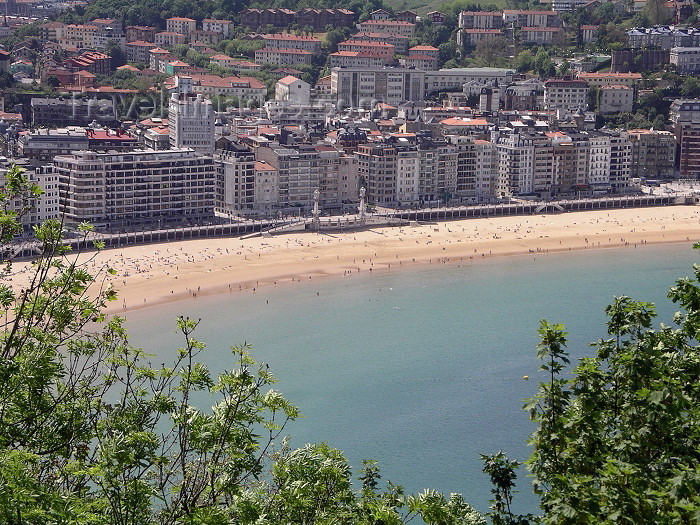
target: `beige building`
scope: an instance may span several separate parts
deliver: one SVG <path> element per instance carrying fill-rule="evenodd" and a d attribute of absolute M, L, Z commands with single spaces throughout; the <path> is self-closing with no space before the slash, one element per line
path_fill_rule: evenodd
<path fill-rule="evenodd" d="M 642 77 L 641 73 L 627 73 L 597 72 L 586 73 L 584 72 L 577 73 L 577 79 L 587 82 L 590 87 L 600 87 L 604 85 L 623 85 L 633 87 L 641 81 Z"/>
<path fill-rule="evenodd" d="M 107 152 L 77 151 L 70 154 L 55 157 L 54 162 L 59 179 L 59 190 L 66 197 L 62 203 L 67 221 L 78 223 L 87 221 L 97 226 L 131 225 L 161 221 L 203 220 L 213 217 L 216 178 L 213 157 L 198 155 L 191 149 L 170 149 L 162 151 L 140 150 L 129 152 Z"/>
<path fill-rule="evenodd" d="M 598 103 L 598 113 L 603 114 L 623 112 L 632 112 L 634 103 L 634 88 L 623 85 L 606 85 L 599 88 Z"/>
<path fill-rule="evenodd" d="M 264 63 L 280 65 L 311 64 L 312 54 L 311 52 L 299 49 L 271 48 L 266 47 L 255 51 L 255 63 Z"/>
<path fill-rule="evenodd" d="M 158 46 L 172 47 L 172 46 L 185 43 L 186 38 L 184 34 L 179 33 L 175 32 L 165 31 L 163 32 L 155 33 L 154 42 Z"/>
<path fill-rule="evenodd" d="M 632 159 L 630 177 L 657 179 L 666 179 L 673 178 L 675 174 L 676 140 L 674 134 L 668 131 L 661 130 L 636 129 L 625 132 L 631 144 Z"/>
<path fill-rule="evenodd" d="M 173 17 L 166 20 L 166 31 L 168 32 L 179 33 L 184 35 L 189 38 L 190 33 L 196 29 L 196 20 L 184 17 Z"/>
<path fill-rule="evenodd" d="M 63 33 L 63 38 L 59 39 L 59 44 L 63 47 L 75 47 L 79 49 L 91 49 L 94 45 L 94 35 L 98 28 L 94 25 L 74 24 L 69 24 L 65 26 Z"/>
<path fill-rule="evenodd" d="M 415 37 L 415 31 L 416 25 L 410 22 L 387 20 L 368 20 L 357 24 L 357 27 L 360 33 L 385 33 L 396 34 L 411 38 Z"/>

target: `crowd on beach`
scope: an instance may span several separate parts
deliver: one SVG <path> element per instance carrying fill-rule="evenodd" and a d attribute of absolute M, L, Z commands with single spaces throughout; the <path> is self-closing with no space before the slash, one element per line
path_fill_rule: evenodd
<path fill-rule="evenodd" d="M 80 258 L 90 272 L 98 274 L 109 266 L 117 275 L 106 277 L 119 292 L 119 306 L 110 306 L 110 310 L 128 310 L 175 300 L 194 299 L 204 294 L 246 292 L 254 292 L 263 286 L 302 282 L 324 276 L 351 277 L 359 273 L 388 270 L 410 264 L 460 263 L 494 256 L 531 254 L 534 258 L 548 252 L 626 246 L 632 248 L 648 243 L 671 242 L 695 242 L 700 235 L 700 208 L 695 206 L 667 207 L 590 211 L 548 215 L 530 215 L 461 220 L 390 228 L 375 228 L 339 233 L 296 233 L 248 238 L 212 238 L 161 244 L 137 245 L 81 254 Z M 26 279 L 32 270 L 26 265 L 17 265 L 13 277 L 17 287 Z"/>

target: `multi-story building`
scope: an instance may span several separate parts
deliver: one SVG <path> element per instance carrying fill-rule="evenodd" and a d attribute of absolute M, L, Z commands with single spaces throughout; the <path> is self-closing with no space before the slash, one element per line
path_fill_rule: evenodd
<path fill-rule="evenodd" d="M 627 130 L 626 135 L 631 144 L 632 155 L 630 176 L 634 178 L 663 179 L 672 179 L 675 175 L 676 141 L 674 136 L 670 131 L 658 130 L 636 129 L 638 130 Z"/>
<path fill-rule="evenodd" d="M 552 150 L 551 139 L 541 132 L 525 127 L 524 129 L 512 128 L 496 129 L 492 134 L 491 140 L 494 144 L 496 152 L 497 181 L 496 185 L 501 193 L 500 197 L 540 193 L 549 194 L 552 183 Z"/>
<path fill-rule="evenodd" d="M 476 139 L 472 136 L 454 135 L 446 135 L 445 139 L 455 147 L 457 155 L 455 183 L 454 186 L 455 197 L 461 200 L 473 200 L 477 199 L 477 180 L 480 176 L 477 169 L 477 147 L 475 144 Z"/>
<path fill-rule="evenodd" d="M 679 174 L 681 178 L 689 178 L 696 179 L 700 178 L 700 99 L 677 99 L 672 103 L 669 114 L 673 127 L 677 143 L 679 162 Z"/>
<path fill-rule="evenodd" d="M 58 176 L 53 165 L 36 166 L 26 165 L 24 169 L 24 175 L 30 183 L 38 185 L 42 191 L 41 195 L 36 196 L 29 211 L 20 217 L 20 223 L 26 232 L 30 232 L 34 227 L 38 226 L 48 219 L 56 219 L 60 217 L 61 210 L 59 204 L 59 197 Z M 8 203 L 10 209 L 18 212 L 24 209 L 27 204 L 22 196 Z M 8 182 L 5 176 L 11 166 L 9 165 L 0 168 L 0 189 Z"/>
<path fill-rule="evenodd" d="M 106 47 L 108 42 L 112 41 L 117 43 L 122 51 L 125 51 L 126 37 L 120 23 L 113 26 L 110 25 L 98 27 L 93 36 L 93 48 L 99 50 L 104 50 Z"/>
<path fill-rule="evenodd" d="M 68 57 L 63 63 L 63 65 L 74 70 L 83 70 L 95 74 L 108 75 L 112 72 L 111 61 L 111 57 L 104 53 L 88 51 L 76 57 Z"/>
<path fill-rule="evenodd" d="M 287 27 L 293 24 L 295 19 L 295 11 L 284 8 L 273 8 L 263 9 L 249 8 L 242 11 L 240 15 L 241 25 L 248 28 L 253 29 L 270 25 L 276 27 Z"/>
<path fill-rule="evenodd" d="M 588 84 L 582 80 L 575 80 L 568 78 L 547 80 L 544 84 L 544 110 L 562 110 L 574 112 L 580 110 L 585 110 L 587 107 L 587 102 Z"/>
<path fill-rule="evenodd" d="M 262 106 L 267 95 L 267 87 L 260 81 L 251 77 L 240 77 L 232 76 L 222 77 L 214 75 L 200 74 L 191 74 L 192 82 L 192 90 L 194 93 L 212 96 L 235 96 L 241 102 L 249 101 L 259 107 Z M 166 82 L 166 87 L 172 91 L 176 90 L 174 79 Z"/>
<path fill-rule="evenodd" d="M 213 217 L 216 191 L 216 172 L 212 156 L 197 155 L 192 149 L 171 149 L 162 151 L 140 150 L 129 152 L 105 152 L 79 151 L 55 157 L 54 162 L 59 179 L 59 189 L 63 197 L 62 206 L 67 221 L 78 223 L 86 221 L 96 225 L 130 225 L 160 221 L 204 220 Z"/>
<path fill-rule="evenodd" d="M 275 100 L 292 104 L 305 105 L 310 104 L 310 84 L 296 77 L 289 75 L 279 80 L 275 86 Z"/>
<path fill-rule="evenodd" d="M 400 64 L 405 67 L 418 69 L 425 70 L 435 70 L 437 66 L 438 58 L 428 55 L 413 54 L 399 60 Z"/>
<path fill-rule="evenodd" d="M 151 26 L 126 26 L 126 43 L 136 41 L 154 42 L 155 34 L 158 28 Z"/>
<path fill-rule="evenodd" d="M 459 28 L 468 29 L 500 29 L 503 25 L 503 12 L 477 11 L 462 11 L 459 15 Z"/>
<path fill-rule="evenodd" d="M 76 96 L 68 98 L 32 98 L 30 102 L 32 113 L 32 122 L 34 126 L 43 125 L 55 126 L 78 125 L 88 125 L 94 120 L 109 126 L 118 124 L 116 112 L 115 101 L 110 99 L 85 98 Z"/>
<path fill-rule="evenodd" d="M 167 50 L 159 47 L 155 47 L 148 51 L 149 57 L 149 65 L 150 69 L 164 73 L 166 68 L 166 65 L 170 62 L 176 60 L 176 57 Z"/>
<path fill-rule="evenodd" d="M 696 74 L 700 73 L 700 47 L 675 47 L 670 50 L 669 61 L 672 64 L 676 65 L 676 71 L 681 74 Z"/>
<path fill-rule="evenodd" d="M 590 169 L 588 179 L 588 184 L 593 190 L 606 191 L 610 191 L 610 166 L 611 144 L 609 135 L 601 132 L 591 132 L 589 135 L 590 153 L 589 162 Z"/>
<path fill-rule="evenodd" d="M 220 33 L 224 39 L 228 39 L 230 35 L 231 31 L 233 27 L 233 23 L 231 20 L 203 19 L 202 22 L 203 30 L 206 31 Z"/>
<path fill-rule="evenodd" d="M 460 29 L 457 33 L 457 41 L 459 46 L 475 46 L 482 41 L 492 41 L 497 38 L 503 36 L 503 34 L 500 29 L 489 29 L 475 28 L 473 29 Z"/>
<path fill-rule="evenodd" d="M 172 46 L 185 43 L 186 37 L 185 35 L 181 33 L 166 31 L 156 33 L 154 39 L 154 43 L 158 46 L 172 47 Z"/>
<path fill-rule="evenodd" d="M 601 87 L 598 93 L 598 105 L 597 109 L 598 113 L 603 114 L 625 112 L 632 112 L 634 103 L 634 89 L 628 86 L 618 85 L 607 85 Z"/>
<path fill-rule="evenodd" d="M 313 192 L 321 187 L 321 179 L 327 177 L 327 172 L 320 167 L 319 152 L 313 145 L 299 145 L 294 147 L 279 145 L 270 145 L 256 148 L 256 160 L 266 162 L 277 170 L 279 183 L 279 207 L 283 208 L 304 206 L 309 208 L 313 203 Z"/>
<path fill-rule="evenodd" d="M 557 12 L 553 11 L 521 10 L 503 10 L 503 22 L 505 26 L 524 27 L 561 27 L 561 20 Z"/>
<path fill-rule="evenodd" d="M 355 12 L 343 8 L 327 9 L 320 9 L 306 8 L 300 10 L 295 13 L 295 18 L 297 25 L 301 28 L 309 26 L 316 31 L 325 31 L 327 26 L 340 27 L 351 27 L 355 18 Z"/>
<path fill-rule="evenodd" d="M 50 129 L 39 129 L 22 132 L 17 138 L 17 150 L 20 156 L 41 161 L 51 161 L 55 155 L 68 154 L 73 151 L 90 149 L 99 150 L 131 151 L 138 146 L 138 141 L 120 130 L 96 129 L 74 126 L 64 128 Z"/>
<path fill-rule="evenodd" d="M 219 44 L 224 38 L 222 32 L 213 31 L 199 30 L 195 30 L 190 33 L 190 40 L 193 42 L 197 42 L 211 46 L 215 46 Z"/>
<path fill-rule="evenodd" d="M 63 47 L 75 47 L 79 49 L 89 49 L 93 48 L 94 40 L 94 35 L 98 28 L 94 25 L 76 24 L 69 24 L 65 26 L 63 33 L 63 38 L 59 39 L 59 44 Z"/>
<path fill-rule="evenodd" d="M 426 94 L 435 93 L 442 91 L 448 91 L 462 88 L 467 83 L 473 81 L 485 85 L 489 85 L 497 83 L 502 86 L 512 83 L 515 70 L 508 68 L 499 68 L 484 67 L 480 68 L 464 68 L 442 69 L 435 71 L 425 71 L 425 90 Z M 416 101 L 423 99 L 408 99 Z"/>
<path fill-rule="evenodd" d="M 384 42 L 377 42 L 358 40 L 347 40 L 338 44 L 338 51 L 360 52 L 366 55 L 382 59 L 385 62 L 389 62 L 393 60 L 395 56 L 395 47 L 391 44 Z"/>
<path fill-rule="evenodd" d="M 196 29 L 196 20 L 184 17 L 173 17 L 166 20 L 166 31 L 170 32 L 179 33 L 184 35 L 189 38 L 190 33 Z"/>
<path fill-rule="evenodd" d="M 330 67 L 355 68 L 375 69 L 380 68 L 386 64 L 386 60 L 365 52 L 349 51 L 339 51 L 329 55 L 330 57 Z"/>
<path fill-rule="evenodd" d="M 281 33 L 279 34 L 272 34 L 262 35 L 263 40 L 264 38 L 266 48 L 287 49 L 294 49 L 307 51 L 310 53 L 321 53 L 321 40 L 315 37 L 301 36 L 290 34 Z"/>
<path fill-rule="evenodd" d="M 586 81 L 590 87 L 600 87 L 606 85 L 622 85 L 634 87 L 643 79 L 641 73 L 622 73 L 600 72 L 590 72 L 592 73 L 579 72 L 576 79 Z"/>
<path fill-rule="evenodd" d="M 366 197 L 368 203 L 380 206 L 395 207 L 397 200 L 397 179 L 398 153 L 394 145 L 383 143 L 368 143 L 358 145 L 356 155 L 358 162 L 358 178 L 365 183 L 367 192 Z M 403 166 L 407 170 L 409 165 L 407 161 Z"/>
<path fill-rule="evenodd" d="M 423 100 L 425 93 L 425 71 L 401 68 L 392 68 L 368 70 L 363 68 L 331 68 L 331 87 L 332 95 L 338 103 L 348 107 L 373 107 L 374 103 L 379 102 L 395 105 L 407 100 Z"/>
<path fill-rule="evenodd" d="M 408 51 L 409 38 L 403 35 L 377 32 L 366 32 L 355 36 L 363 41 L 385 43 L 393 45 L 396 53 L 407 55 Z"/>
<path fill-rule="evenodd" d="M 202 94 L 195 94 L 193 90 L 192 77 L 176 76 L 176 92 L 171 95 L 168 113 L 168 125 L 171 146 L 175 148 L 191 148 L 199 153 L 207 155 L 213 154 L 215 147 L 214 125 L 215 117 L 211 101 L 205 99 Z"/>
<path fill-rule="evenodd" d="M 279 65 L 311 64 L 312 56 L 311 52 L 299 49 L 269 48 L 266 47 L 255 51 L 255 63 L 265 63 Z"/>
<path fill-rule="evenodd" d="M 256 161 L 254 167 L 254 174 L 255 178 L 254 191 L 255 209 L 258 214 L 270 214 L 277 208 L 279 201 L 279 178 L 277 170 L 275 168 L 263 161 Z"/>
<path fill-rule="evenodd" d="M 59 22 L 48 22 L 39 26 L 38 30 L 39 32 L 39 39 L 44 42 L 50 41 L 54 42 L 58 42 L 65 37 L 64 36 L 66 24 Z"/>
<path fill-rule="evenodd" d="M 610 167 L 609 174 L 610 184 L 610 191 L 613 193 L 623 193 L 628 189 L 631 170 L 632 150 L 631 144 L 624 132 L 618 131 L 609 131 L 610 141 Z"/>
<path fill-rule="evenodd" d="M 634 28 L 627 31 L 627 45 L 631 48 L 656 47 L 665 50 L 669 50 L 674 47 L 696 47 L 700 46 L 700 29 L 691 27 L 689 28 L 683 28 L 671 26 L 656 26 L 649 28 Z"/>
<path fill-rule="evenodd" d="M 256 199 L 255 192 L 256 188 L 255 155 L 253 151 L 244 146 L 230 142 L 225 150 L 217 150 L 215 157 L 217 173 L 215 214 L 222 217 L 243 216 L 253 214 L 256 208 Z"/>
<path fill-rule="evenodd" d="M 310 26 L 317 31 L 325 30 L 328 25 L 335 27 L 349 27 L 354 23 L 355 13 L 349 10 L 341 8 L 329 9 L 316 9 L 310 8 L 302 9 L 296 12 L 285 8 L 276 8 L 260 9 L 250 8 L 242 11 L 240 17 L 242 26 L 254 29 L 271 25 L 282 29 L 296 23 L 301 28 Z"/>
<path fill-rule="evenodd" d="M 357 24 L 357 27 L 360 33 L 383 33 L 398 34 L 410 38 L 414 38 L 416 25 L 412 23 L 408 22 L 389 20 L 368 20 Z"/>
<path fill-rule="evenodd" d="M 127 60 L 145 64 L 150 64 L 150 56 L 149 51 L 154 48 L 154 44 L 146 41 L 136 40 L 135 41 L 127 42 L 125 46 L 126 48 L 126 52 Z"/>
<path fill-rule="evenodd" d="M 88 140 L 85 128 L 79 127 L 67 127 L 69 128 L 49 129 L 43 129 L 39 128 L 33 131 L 27 131 L 23 132 L 18 136 L 17 143 L 17 150 L 19 155 L 27 158 L 47 161 L 53 159 L 55 155 L 67 154 L 75 150 L 84 150 L 88 148 Z"/>
<path fill-rule="evenodd" d="M 520 35 L 520 40 L 526 43 L 551 44 L 554 40 L 555 36 L 559 33 L 560 29 L 557 27 L 533 27 L 525 26 L 521 28 Z"/>

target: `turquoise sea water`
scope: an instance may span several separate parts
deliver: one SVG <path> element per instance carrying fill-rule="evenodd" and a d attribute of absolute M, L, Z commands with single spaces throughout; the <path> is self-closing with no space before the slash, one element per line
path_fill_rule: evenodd
<path fill-rule="evenodd" d="M 230 345 L 252 342 L 254 357 L 268 363 L 280 382 L 275 387 L 300 408 L 306 417 L 287 426 L 293 447 L 324 440 L 343 451 L 356 470 L 364 457 L 379 460 L 383 480 L 402 484 L 409 493 L 429 487 L 448 493 L 459 492 L 479 510 L 486 512 L 491 495 L 487 476 L 482 473 L 478 455 L 505 450 L 512 459 L 525 460 L 529 454 L 525 441 L 533 427 L 522 407 L 524 399 L 534 394 L 541 376 L 535 356 L 539 319 L 565 323 L 570 333 L 569 350 L 573 358 L 591 354 L 588 343 L 605 336 L 604 308 L 617 294 L 658 303 L 659 321 L 670 323 L 674 307 L 664 296 L 677 277 L 692 275 L 692 265 L 700 256 L 686 244 L 497 258 L 460 264 L 440 264 L 309 281 L 283 287 L 258 288 L 257 292 L 226 294 L 135 311 L 127 315 L 132 343 L 167 357 L 183 343 L 173 327 L 177 314 L 202 319 L 197 336 L 208 344 L 205 361 L 214 369 L 226 367 Z M 525 471 L 520 472 L 516 511 L 537 512 L 535 497 L 531 495 Z"/>

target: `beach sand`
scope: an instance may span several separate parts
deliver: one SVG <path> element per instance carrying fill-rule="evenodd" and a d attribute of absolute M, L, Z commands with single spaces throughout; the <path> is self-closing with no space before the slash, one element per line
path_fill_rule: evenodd
<path fill-rule="evenodd" d="M 533 215 L 446 221 L 413 226 L 376 228 L 346 233 L 293 233 L 251 238 L 212 238 L 161 244 L 139 245 L 81 254 L 79 259 L 91 273 L 103 276 L 105 267 L 114 268 L 116 275 L 106 277 L 118 291 L 118 300 L 109 303 L 107 312 L 112 313 L 152 306 L 172 301 L 193 300 L 204 295 L 228 293 L 253 293 L 261 288 L 334 276 L 342 278 L 361 272 L 392 271 L 415 264 L 450 264 L 496 256 L 524 254 L 540 257 L 552 252 L 625 246 L 632 250 L 641 244 L 684 242 L 691 243 L 700 240 L 700 206 L 668 206 L 565 213 L 553 215 Z M 12 284 L 16 289 L 24 283 L 30 270 L 17 264 Z"/>

